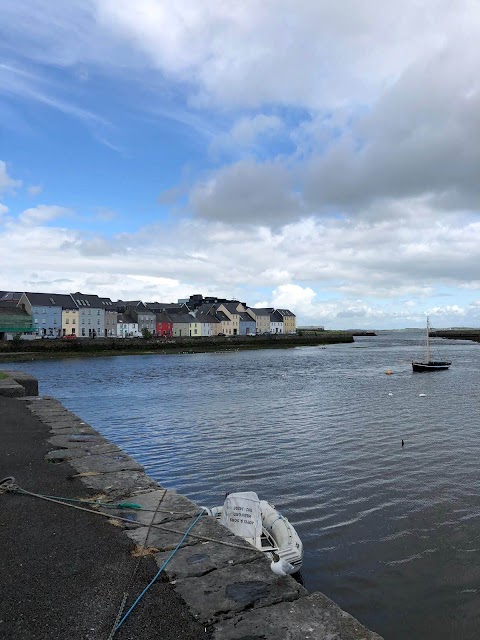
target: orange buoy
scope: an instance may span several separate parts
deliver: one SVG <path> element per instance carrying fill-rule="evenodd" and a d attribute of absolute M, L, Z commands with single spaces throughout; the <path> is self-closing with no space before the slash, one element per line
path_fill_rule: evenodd
<path fill-rule="evenodd" d="M 386 370 L 386 375 L 391 375 L 392 373 L 392 371 L 390 370 Z"/>

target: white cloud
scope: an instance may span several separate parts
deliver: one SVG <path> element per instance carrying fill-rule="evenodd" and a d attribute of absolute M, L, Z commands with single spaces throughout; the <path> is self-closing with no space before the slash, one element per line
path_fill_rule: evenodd
<path fill-rule="evenodd" d="M 11 193 L 22 184 L 21 180 L 16 180 L 12 178 L 8 175 L 7 168 L 5 161 L 0 160 L 0 196 L 6 193 Z"/>
<path fill-rule="evenodd" d="M 40 194 L 43 190 L 43 186 L 41 185 L 30 185 L 27 190 L 29 195 L 33 197 Z"/>
<path fill-rule="evenodd" d="M 312 305 L 316 296 L 315 292 L 309 287 L 303 287 L 293 284 L 286 284 L 280 286 L 272 292 L 272 305 L 276 308 L 290 308 L 301 309 L 302 312 L 308 312 Z"/>
<path fill-rule="evenodd" d="M 192 191 L 190 201 L 193 210 L 203 218 L 241 223 L 255 223 L 260 224 L 264 221 L 270 224 L 279 224 L 302 213 L 302 201 L 294 191 L 291 177 L 288 171 L 280 162 L 266 162 L 262 164 L 245 160 L 226 167 L 213 174 L 206 180 L 196 185 Z"/>
<path fill-rule="evenodd" d="M 419 242 L 418 227 L 410 222 L 397 233 L 397 222 L 338 220 L 320 223 L 314 218 L 279 227 L 276 231 L 252 225 L 241 229 L 217 221 L 185 220 L 174 226 L 148 226 L 131 233 L 120 233 L 110 237 L 54 226 L 54 218 L 71 214 L 62 207 L 41 205 L 10 218 L 0 231 L 0 268 L 4 282 L 12 289 L 25 289 L 28 282 L 37 282 L 40 290 L 49 288 L 60 293 L 75 290 L 90 290 L 102 295 L 171 301 L 197 292 L 238 298 L 252 304 L 292 309 L 302 324 L 322 324 L 332 327 L 369 327 L 422 325 L 426 311 L 435 317 L 436 326 L 460 323 L 458 318 L 470 326 L 478 316 L 476 302 L 480 288 L 480 243 L 480 223 L 454 220 L 432 227 L 427 241 Z M 469 283 L 460 298 L 457 286 Z M 64 278 L 65 284 L 53 284 Z"/>
<path fill-rule="evenodd" d="M 38 206 L 24 210 L 19 217 L 19 222 L 23 225 L 39 225 L 57 218 L 71 215 L 71 210 L 57 205 L 38 205 Z"/>
<path fill-rule="evenodd" d="M 253 116 L 243 116 L 235 122 L 230 131 L 224 134 L 217 135 L 212 142 L 211 147 L 212 152 L 217 153 L 224 151 L 232 153 L 237 155 L 244 150 L 248 152 L 254 150 L 257 144 L 270 140 L 277 134 L 283 130 L 283 122 L 279 117 L 270 115 L 260 114 Z"/>
<path fill-rule="evenodd" d="M 7 50 L 15 50 L 20 41 L 24 55 L 39 62 L 75 68 L 85 78 L 91 65 L 100 70 L 133 68 L 154 70 L 191 86 L 191 94 L 204 101 L 221 105 L 254 105 L 277 103 L 315 108 L 343 104 L 355 96 L 357 101 L 364 104 L 380 93 L 421 55 L 478 36 L 478 6 L 468 0 L 459 0 L 453 5 L 445 0 L 405 0 L 400 15 L 397 6 L 354 0 L 316 2 L 312 0 L 278 0 L 275 4 L 257 0 L 235 3 L 206 0 L 200 4 L 194 0 L 180 0 L 173 5 L 165 0 L 138 0 L 134 5 L 128 0 L 73 0 L 67 3 L 56 0 L 46 5 L 40 0 L 18 0 L 3 10 L 3 42 Z"/>
<path fill-rule="evenodd" d="M 0 204 L 0 216 L 8 212 L 9 210 L 7 206 L 1 203 Z"/>

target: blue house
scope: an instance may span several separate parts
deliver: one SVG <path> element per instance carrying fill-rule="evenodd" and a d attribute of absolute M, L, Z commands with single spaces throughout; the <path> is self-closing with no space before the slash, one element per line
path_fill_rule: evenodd
<path fill-rule="evenodd" d="M 62 332 L 62 308 L 68 309 L 77 308 L 70 295 L 60 294 L 38 293 L 24 292 L 19 301 L 19 306 L 24 305 L 25 310 L 32 316 L 32 322 L 35 329 L 35 334 L 40 337 L 55 338 L 60 337 Z"/>
<path fill-rule="evenodd" d="M 239 335 L 256 335 L 256 323 L 254 319 L 246 312 L 239 312 L 240 319 L 239 324 Z"/>

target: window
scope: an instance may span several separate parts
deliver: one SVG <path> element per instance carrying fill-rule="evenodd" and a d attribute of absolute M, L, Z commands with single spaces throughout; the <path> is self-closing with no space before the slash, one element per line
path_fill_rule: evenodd
<path fill-rule="evenodd" d="M 42 322 L 44 324 L 46 324 L 46 319 L 43 319 Z"/>
<path fill-rule="evenodd" d="M 74 317 L 72 320 L 72 324 L 76 324 L 76 320 Z"/>
<path fill-rule="evenodd" d="M 67 319 L 66 317 L 65 324 L 69 324 L 70 321 L 68 317 Z"/>

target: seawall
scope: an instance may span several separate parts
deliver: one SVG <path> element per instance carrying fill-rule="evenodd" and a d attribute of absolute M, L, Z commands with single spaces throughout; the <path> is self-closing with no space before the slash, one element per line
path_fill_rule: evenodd
<path fill-rule="evenodd" d="M 45 358 L 123 355 L 188 353 L 267 349 L 283 349 L 307 346 L 355 342 L 353 336 L 345 332 L 324 331 L 316 335 L 271 335 L 217 337 L 188 337 L 145 340 L 141 338 L 103 338 L 91 339 L 85 338 L 70 340 L 55 339 L 8 341 L 0 341 L 0 361 L 25 361 Z"/>
<path fill-rule="evenodd" d="M 378 635 L 370 631 L 321 593 L 310 593 L 290 576 L 281 577 L 273 574 L 263 554 L 232 534 L 211 517 L 202 516 L 164 570 L 161 576 L 184 602 L 196 620 L 203 624 L 213 640 L 276 640 L 283 638 L 291 640 L 381 640 Z M 202 509 L 187 498 L 154 482 L 145 472 L 143 467 L 106 439 L 92 427 L 51 397 L 38 397 L 38 382 L 31 376 L 17 372 L 6 372 L 7 376 L 0 376 L 0 395 L 5 395 L 27 408 L 48 430 L 49 450 L 45 457 L 46 462 L 69 465 L 83 484 L 86 496 L 101 495 L 103 501 L 136 503 L 143 510 L 134 510 L 124 506 L 108 510 L 111 521 L 122 527 L 125 535 L 136 545 L 153 556 L 158 567 L 163 565 Z M 149 609 L 143 609 L 142 615 L 149 617 Z"/>

